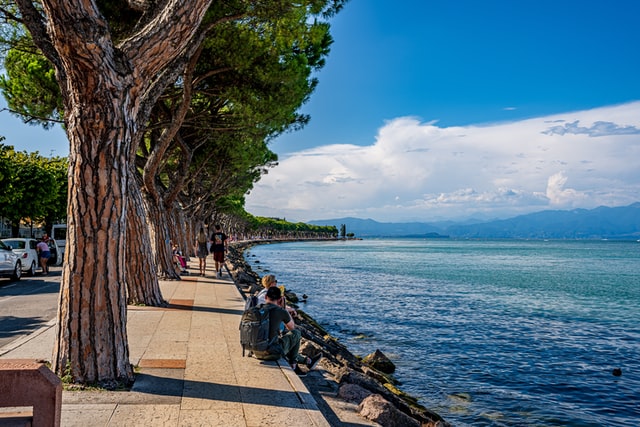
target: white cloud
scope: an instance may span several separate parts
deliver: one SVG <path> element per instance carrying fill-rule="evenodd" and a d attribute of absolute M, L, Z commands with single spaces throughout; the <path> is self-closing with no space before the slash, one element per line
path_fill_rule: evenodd
<path fill-rule="evenodd" d="M 479 126 L 438 128 L 434 123 L 422 123 L 418 118 L 404 117 L 386 122 L 370 146 L 328 145 L 290 154 L 262 179 L 247 198 L 247 210 L 256 215 L 284 217 L 304 221 L 349 216 L 391 221 L 458 219 L 472 216 L 503 217 L 545 209 L 590 208 L 602 205 L 616 206 L 640 201 L 640 102 L 510 123 Z"/>

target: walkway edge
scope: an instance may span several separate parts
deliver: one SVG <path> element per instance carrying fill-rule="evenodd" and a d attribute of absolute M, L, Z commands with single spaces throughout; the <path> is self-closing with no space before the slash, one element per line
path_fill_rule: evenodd
<path fill-rule="evenodd" d="M 27 335 L 25 335 L 11 342 L 0 349 L 0 357 L 18 348 L 41 335 L 49 330 L 56 325 L 57 320 L 55 317 L 52 319 L 43 326 L 35 330 Z"/>

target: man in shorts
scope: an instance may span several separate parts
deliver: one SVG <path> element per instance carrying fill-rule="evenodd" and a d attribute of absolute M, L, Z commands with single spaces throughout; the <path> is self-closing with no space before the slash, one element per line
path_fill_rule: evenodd
<path fill-rule="evenodd" d="M 211 238 L 212 243 L 211 247 L 211 251 L 213 255 L 215 265 L 216 275 L 217 279 L 222 277 L 222 268 L 224 264 L 225 260 L 225 252 L 227 249 L 227 241 L 228 237 L 222 231 L 220 225 L 215 225 L 215 230 Z"/>

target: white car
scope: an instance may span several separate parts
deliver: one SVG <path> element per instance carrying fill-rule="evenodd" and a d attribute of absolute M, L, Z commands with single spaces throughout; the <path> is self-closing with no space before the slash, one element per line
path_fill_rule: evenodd
<path fill-rule="evenodd" d="M 38 240 L 31 238 L 8 238 L 1 241 L 11 248 L 20 258 L 23 272 L 30 276 L 34 276 L 39 265 L 39 259 L 36 247 Z"/>
<path fill-rule="evenodd" d="M 16 253 L 14 253 L 12 249 L 1 241 L 0 242 L 0 277 L 10 277 L 11 280 L 16 281 L 20 280 L 22 272 L 21 262 L 20 259 Z"/>
<path fill-rule="evenodd" d="M 54 224 L 52 227 L 52 238 L 55 242 L 58 248 L 58 253 L 60 254 L 60 258 L 61 262 L 64 258 L 66 247 L 67 224 L 63 223 L 61 224 Z"/>
<path fill-rule="evenodd" d="M 51 256 L 48 261 L 48 265 L 60 266 L 63 261 L 63 255 L 64 253 L 59 246 L 55 240 L 50 237 L 47 243 L 49 247 Z"/>

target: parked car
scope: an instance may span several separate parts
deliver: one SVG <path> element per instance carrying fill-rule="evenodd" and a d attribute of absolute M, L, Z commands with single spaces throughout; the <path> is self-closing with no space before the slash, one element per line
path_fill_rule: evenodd
<path fill-rule="evenodd" d="M 54 224 L 52 227 L 52 237 L 55 241 L 58 248 L 58 252 L 62 261 L 64 259 L 64 255 L 66 248 L 67 223 L 62 223 L 60 224 Z"/>
<path fill-rule="evenodd" d="M 48 265 L 52 265 L 57 266 L 61 265 L 63 260 L 63 252 L 60 248 L 55 240 L 49 237 L 48 244 L 50 251 L 51 255 L 48 261 Z"/>
<path fill-rule="evenodd" d="M 36 239 L 30 238 L 8 238 L 1 241 L 11 248 L 20 258 L 23 272 L 30 276 L 34 276 L 39 265 L 39 258 L 36 246 L 38 242 Z"/>
<path fill-rule="evenodd" d="M 0 242 L 0 277 L 9 277 L 11 280 L 16 281 L 20 280 L 22 272 L 22 265 L 19 257 L 11 248 L 1 241 Z"/>

